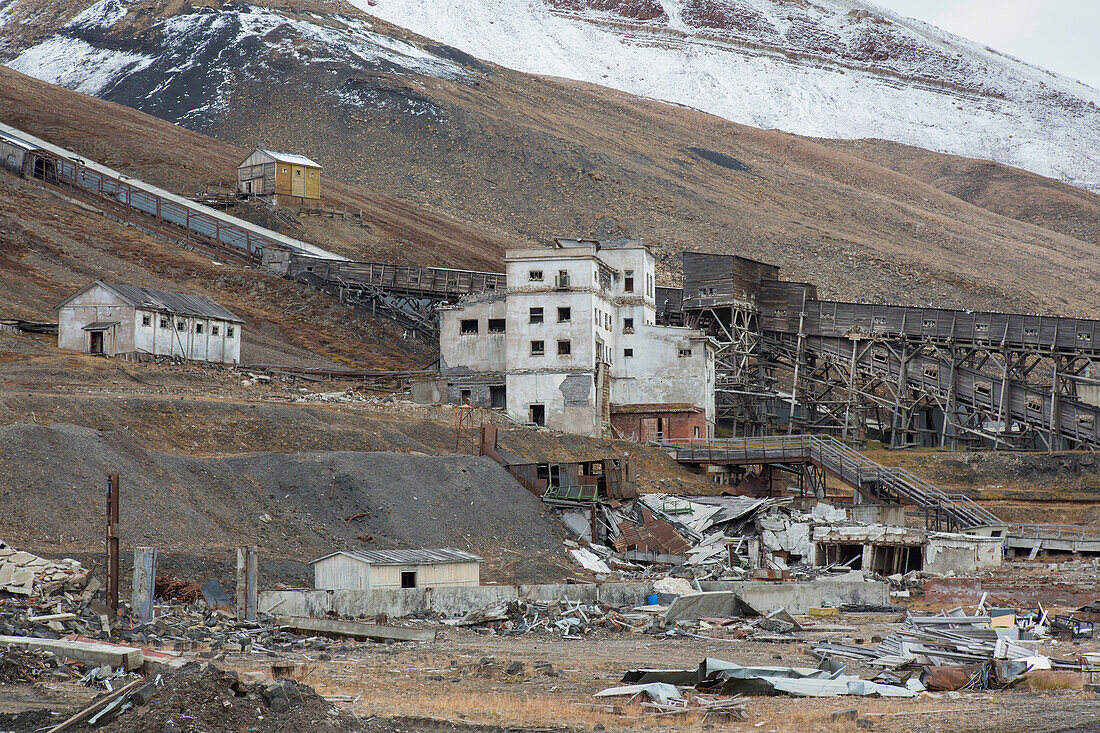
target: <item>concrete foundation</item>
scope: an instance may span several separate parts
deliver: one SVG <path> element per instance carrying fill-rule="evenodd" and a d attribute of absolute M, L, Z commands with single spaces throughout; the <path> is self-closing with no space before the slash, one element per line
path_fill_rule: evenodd
<path fill-rule="evenodd" d="M 378 590 L 364 591 L 334 590 L 273 590 L 260 592 L 258 606 L 259 612 L 290 616 L 322 618 L 331 614 L 343 617 L 375 617 L 383 614 L 395 618 L 410 616 L 436 614 L 453 617 L 497 603 L 521 599 L 540 602 L 567 600 L 616 605 L 643 605 L 654 589 L 651 582 L 624 582 L 583 585 L 540 585 Z M 808 582 L 737 582 L 713 581 L 700 584 L 704 591 L 733 591 L 761 614 L 783 608 L 794 614 L 803 614 L 816 607 L 836 607 L 844 604 L 883 605 L 889 602 L 888 587 L 885 583 L 842 577 Z"/>

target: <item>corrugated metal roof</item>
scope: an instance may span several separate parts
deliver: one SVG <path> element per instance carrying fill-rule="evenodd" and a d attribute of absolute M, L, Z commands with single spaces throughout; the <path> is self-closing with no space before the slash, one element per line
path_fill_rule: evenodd
<path fill-rule="evenodd" d="M 364 562 L 377 565 L 416 565 L 441 564 L 459 562 L 484 561 L 481 557 L 461 550 L 450 548 L 436 549 L 378 550 L 364 551 L 360 550 L 340 551 L 329 554 L 311 561 L 313 564 L 337 555 L 345 555 Z"/>
<path fill-rule="evenodd" d="M 203 296 L 171 292 L 137 286 L 96 281 L 101 285 L 115 293 L 135 307 L 178 315 L 184 315 L 218 319 L 237 323 L 241 323 L 241 319 L 210 298 Z"/>
<path fill-rule="evenodd" d="M 282 153 L 269 150 L 264 148 L 260 148 L 261 151 L 269 155 L 279 161 L 300 165 L 321 168 L 320 164 L 312 160 L 307 157 L 295 154 Z"/>

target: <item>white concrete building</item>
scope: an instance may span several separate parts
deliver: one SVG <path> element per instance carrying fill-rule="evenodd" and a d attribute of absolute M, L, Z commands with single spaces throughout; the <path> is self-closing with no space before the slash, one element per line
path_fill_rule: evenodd
<path fill-rule="evenodd" d="M 506 252 L 508 291 L 472 298 L 440 312 L 441 373 L 447 385 L 447 402 L 505 409 L 514 420 L 594 436 L 612 428 L 624 437 L 708 437 L 714 433 L 714 341 L 697 330 L 656 325 L 654 253 L 639 241 L 556 240 L 553 248 L 517 249 Z"/>
<path fill-rule="evenodd" d="M 94 281 L 55 306 L 59 312 L 58 346 L 62 349 L 86 353 L 137 358 L 156 355 L 225 363 L 240 363 L 241 319 L 209 298 L 134 286 Z"/>
<path fill-rule="evenodd" d="M 439 587 L 468 587 L 480 585 L 480 566 L 483 561 L 479 556 L 461 550 L 447 549 L 351 551 L 338 551 L 312 561 L 315 578 L 315 588 L 323 590 L 361 590 Z"/>

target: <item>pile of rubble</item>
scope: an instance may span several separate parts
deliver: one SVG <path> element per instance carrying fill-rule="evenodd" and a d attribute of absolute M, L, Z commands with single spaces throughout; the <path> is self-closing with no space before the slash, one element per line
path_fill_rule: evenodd
<path fill-rule="evenodd" d="M 540 631 L 559 634 L 564 638 L 580 638 L 598 629 L 614 632 L 641 631 L 648 627 L 651 617 L 643 613 L 633 613 L 612 605 L 601 603 L 584 603 L 566 600 L 543 603 L 519 600 L 498 604 L 482 609 L 475 610 L 458 619 L 444 619 L 443 624 L 453 626 L 478 627 L 485 633 L 504 635 L 517 635 Z"/>
<path fill-rule="evenodd" d="M 51 652 L 42 650 L 28 650 L 12 645 L 0 644 L 0 684 L 27 682 L 36 682 L 49 678 L 60 680 L 68 680 L 71 676 L 71 670 Z"/>
<path fill-rule="evenodd" d="M 84 570 L 78 561 L 71 559 L 65 559 L 58 562 L 47 560 L 29 553 L 18 551 L 0 540 L 0 592 L 4 592 L 28 597 L 51 594 L 59 591 L 78 592 L 88 584 L 91 570 Z"/>
<path fill-rule="evenodd" d="M 183 733 L 187 731 L 228 731 L 247 730 L 259 733 L 273 733 L 290 730 L 309 730 L 321 733 L 339 733 L 362 730 L 363 725 L 348 714 L 339 712 L 309 687 L 290 679 L 272 680 L 251 684 L 241 681 L 236 674 L 219 670 L 205 663 L 191 662 L 176 670 L 146 678 L 138 677 L 111 689 L 68 717 L 55 729 L 94 726 L 109 733 L 135 733 L 152 730 L 167 733 Z"/>
<path fill-rule="evenodd" d="M 1007 686 L 1029 671 L 1056 669 L 1081 670 L 1086 661 L 1079 659 L 1056 659 L 1038 653 L 1034 647 L 1044 640 L 1048 632 L 1045 613 L 1037 619 L 1031 614 L 1018 615 L 1010 609 L 986 609 L 981 604 L 973 616 L 958 608 L 935 615 L 908 615 L 903 628 L 892 633 L 874 648 L 838 643 L 817 643 L 812 648 L 812 653 L 825 661 L 838 657 L 856 659 L 884 670 L 883 674 L 900 680 L 917 679 L 929 690 L 990 689 Z"/>

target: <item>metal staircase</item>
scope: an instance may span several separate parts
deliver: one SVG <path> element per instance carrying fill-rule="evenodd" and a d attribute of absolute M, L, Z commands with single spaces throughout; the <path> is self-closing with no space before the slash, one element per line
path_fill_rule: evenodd
<path fill-rule="evenodd" d="M 666 441 L 660 445 L 669 449 L 679 463 L 729 465 L 810 463 L 832 475 L 869 500 L 880 503 L 905 503 L 919 508 L 928 515 L 930 526 L 947 526 L 955 530 L 1004 524 L 994 515 L 962 494 L 951 494 L 904 469 L 883 466 L 831 436 L 792 435 L 748 438 L 742 439 Z"/>

